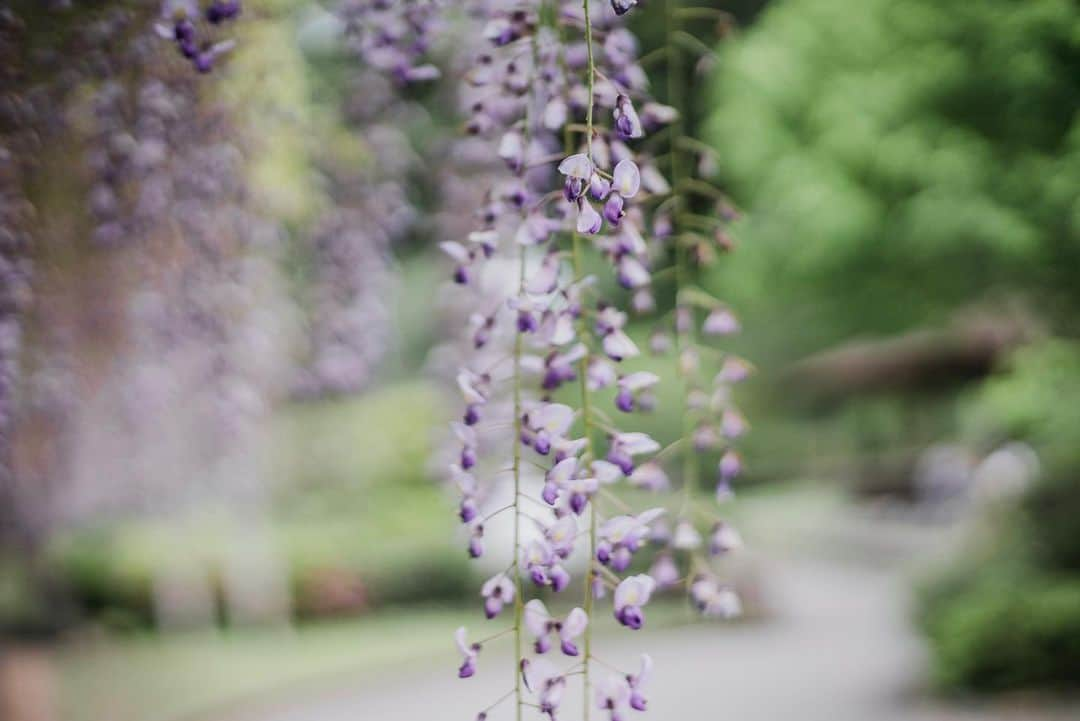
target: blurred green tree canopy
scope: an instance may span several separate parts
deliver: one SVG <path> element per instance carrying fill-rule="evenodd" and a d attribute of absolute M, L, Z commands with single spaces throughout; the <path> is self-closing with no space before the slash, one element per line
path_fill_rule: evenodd
<path fill-rule="evenodd" d="M 725 180 L 749 216 L 739 231 L 740 252 L 719 267 L 710 285 L 739 309 L 754 332 L 755 357 L 762 361 L 796 357 L 860 333 L 893 333 L 917 325 L 938 323 L 957 309 L 990 299 L 1020 296 L 1059 332 L 1074 336 L 1080 327 L 1075 311 L 1080 304 L 1080 7 L 1071 0 L 902 0 L 789 0 L 773 3 L 742 39 L 724 45 L 712 89 L 716 107 L 705 128 L 710 142 L 718 149 Z"/>

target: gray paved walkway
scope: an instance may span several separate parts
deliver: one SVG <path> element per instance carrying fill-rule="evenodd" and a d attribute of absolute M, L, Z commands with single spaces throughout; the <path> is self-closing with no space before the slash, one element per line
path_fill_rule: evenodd
<path fill-rule="evenodd" d="M 702 625 L 605 637 L 598 644 L 601 656 L 617 664 L 633 657 L 637 649 L 648 648 L 657 663 L 648 714 L 632 714 L 631 719 L 663 721 L 776 721 L 790 719 L 801 721 L 1008 721 L 1077 718 L 1075 710 L 1058 714 L 1025 710 L 947 708 L 922 700 L 917 692 L 923 650 L 907 624 L 904 602 L 908 585 L 897 573 L 858 563 L 791 561 L 762 563 L 763 591 L 775 615 L 769 622 L 735 625 Z M 359 678 L 335 692 L 268 709 L 250 711 L 239 718 L 250 721 L 472 721 L 477 710 L 509 689 L 508 658 L 485 652 L 479 675 L 465 682 L 454 678 L 453 658 L 435 659 L 388 678 Z M 576 687 L 561 718 L 571 721 L 581 719 Z M 513 718 L 509 704 L 488 715 L 491 721 Z M 526 718 L 541 718 L 529 709 Z M 592 719 L 606 718 L 594 711 Z"/>

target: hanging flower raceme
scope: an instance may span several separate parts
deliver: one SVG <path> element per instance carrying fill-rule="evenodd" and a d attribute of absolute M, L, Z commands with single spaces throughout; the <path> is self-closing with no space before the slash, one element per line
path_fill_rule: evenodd
<path fill-rule="evenodd" d="M 642 139 L 679 118 L 678 111 L 651 98 L 636 39 L 618 18 L 637 3 L 566 0 L 476 0 L 471 9 L 486 47 L 474 54 L 462 94 L 466 131 L 482 148 L 490 173 L 475 213 L 475 228 L 441 244 L 457 293 L 471 301 L 460 318 L 463 328 L 457 383 L 465 410 L 454 426 L 450 476 L 461 497 L 459 513 L 470 537 L 470 556 L 483 553 L 484 523 L 501 512 L 512 513 L 513 545 L 510 567 L 485 581 L 480 592 L 486 617 L 513 615 L 516 646 L 532 647 L 517 660 L 521 682 L 542 713 L 555 720 L 572 677 L 597 670 L 588 639 L 597 616 L 592 609 L 612 590 L 612 616 L 621 627 L 640 629 L 653 592 L 683 586 L 681 566 L 696 570 L 706 542 L 690 520 L 689 499 L 668 526 L 661 506 L 642 511 L 626 507 L 615 493 L 626 486 L 661 494 L 671 490 L 665 449 L 651 436 L 633 429 L 634 413 L 653 409 L 660 376 L 644 367 L 625 368 L 624 362 L 641 356 L 630 314 L 649 313 L 667 299 L 654 291 L 653 278 L 670 259 L 679 214 L 670 199 L 675 190 Z M 715 430 L 718 451 L 726 451 L 747 426 L 724 392 L 738 365 L 716 372 L 716 388 L 697 387 L 702 424 Z M 638 672 L 588 679 L 598 705 L 618 721 L 626 711 L 646 709 L 645 687 L 653 662 L 645 655 Z M 708 538 L 709 549 L 722 556 L 735 548 L 733 529 L 714 527 Z M 572 598 L 565 616 L 552 613 L 538 595 L 549 590 Z M 648 573 L 630 573 L 636 555 L 648 543 L 658 549 Z M 720 338 L 738 328 L 720 312 L 701 330 Z M 682 368 L 700 370 L 702 360 L 675 335 Z M 614 421 L 591 394 L 610 388 L 619 414 Z M 483 503 L 507 496 L 491 488 L 502 483 L 513 484 L 510 504 L 490 512 Z M 572 559 L 579 554 L 587 558 L 580 585 L 571 581 Z M 462 640 L 459 644 L 471 674 L 478 649 Z M 573 606 L 574 589 L 586 586 L 580 607 Z M 555 666 L 559 656 L 578 657 L 571 666 Z M 585 270 L 594 259 L 601 270 L 590 276 Z M 520 689 L 513 695 L 520 707 L 525 704 Z M 704 607 L 715 615 L 716 599 Z M 684 489 L 693 480 L 680 473 Z"/>

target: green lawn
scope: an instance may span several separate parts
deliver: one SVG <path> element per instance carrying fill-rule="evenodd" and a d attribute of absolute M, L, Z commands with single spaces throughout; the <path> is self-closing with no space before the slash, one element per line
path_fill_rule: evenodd
<path fill-rule="evenodd" d="M 452 632 L 464 615 L 460 609 L 433 609 L 389 610 L 356 620 L 303 625 L 296 629 L 257 629 L 210 633 L 109 637 L 65 643 L 54 650 L 59 717 L 65 721 L 173 721 L 191 718 L 209 718 L 238 705 L 268 701 L 329 683 L 342 676 L 405 665 L 449 660 L 453 654 Z"/>

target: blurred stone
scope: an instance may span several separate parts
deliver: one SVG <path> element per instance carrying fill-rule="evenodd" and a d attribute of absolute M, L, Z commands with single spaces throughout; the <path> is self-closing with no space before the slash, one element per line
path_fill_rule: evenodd
<path fill-rule="evenodd" d="M 0 719 L 7 721 L 54 721 L 58 718 L 55 709 L 55 685 L 53 670 L 47 653 L 43 650 L 31 648 L 9 647 L 0 656 Z"/>

